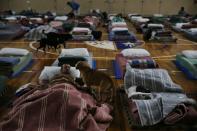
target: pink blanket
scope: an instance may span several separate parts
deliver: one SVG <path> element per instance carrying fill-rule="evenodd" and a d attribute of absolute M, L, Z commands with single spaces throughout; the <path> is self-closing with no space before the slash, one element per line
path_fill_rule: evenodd
<path fill-rule="evenodd" d="M 14 101 L 13 106 L 11 110 L 5 118 L 0 124 L 0 131 L 16 131 L 14 130 L 23 131 L 76 131 L 80 130 L 91 131 L 104 131 L 108 128 L 110 123 L 113 119 L 110 113 L 113 109 L 107 104 L 103 104 L 97 107 L 97 103 L 93 97 L 86 92 L 77 90 L 74 85 L 64 82 L 66 83 L 57 83 L 53 84 L 46 89 L 42 90 L 37 85 L 33 85 L 34 89 L 28 92 Z"/>

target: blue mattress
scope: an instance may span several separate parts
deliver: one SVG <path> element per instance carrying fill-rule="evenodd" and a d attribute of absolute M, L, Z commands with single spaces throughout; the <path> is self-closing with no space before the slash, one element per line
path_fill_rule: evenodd
<path fill-rule="evenodd" d="M 25 34 L 25 32 L 21 27 L 20 25 L 14 24 L 7 24 L 5 28 L 1 28 L 0 31 L 0 40 L 11 40 L 21 37 Z"/>
<path fill-rule="evenodd" d="M 197 42 L 197 32 L 191 32 L 187 30 L 182 31 L 184 32 L 183 35 L 188 39 L 192 41 Z"/>
<path fill-rule="evenodd" d="M 4 92 L 6 87 L 6 83 L 7 77 L 3 76 L 0 76 L 0 96 L 3 95 Z"/>
<path fill-rule="evenodd" d="M 132 33 L 130 32 L 129 31 L 129 35 L 121 35 L 123 36 L 119 35 L 115 35 L 114 32 L 110 32 L 109 35 L 109 40 L 111 41 L 115 41 L 128 42 L 128 41 L 132 42 L 136 42 L 137 40 L 136 36 Z"/>
<path fill-rule="evenodd" d="M 114 70 L 115 79 L 122 79 L 122 75 L 121 70 L 117 62 L 115 61 L 117 60 L 113 60 L 112 62 Z"/>
<path fill-rule="evenodd" d="M 197 78 L 193 76 L 193 74 L 186 68 L 182 65 L 181 65 L 179 61 L 174 61 L 174 62 L 178 69 L 182 71 L 187 77 L 189 79 L 193 80 L 197 80 Z"/>

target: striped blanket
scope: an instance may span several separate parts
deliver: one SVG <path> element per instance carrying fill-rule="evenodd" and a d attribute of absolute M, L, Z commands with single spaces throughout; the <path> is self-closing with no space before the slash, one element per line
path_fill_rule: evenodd
<path fill-rule="evenodd" d="M 55 29 L 48 25 L 43 25 L 41 26 L 40 26 L 31 30 L 27 33 L 25 35 L 25 39 L 28 40 L 35 40 L 35 41 L 39 40 L 44 37 L 46 36 L 42 33 L 43 29 L 45 33 L 53 32 L 57 32 Z"/>
<path fill-rule="evenodd" d="M 163 69 L 139 69 L 131 68 L 131 67 L 128 63 L 126 66 L 126 71 L 124 79 L 124 86 L 126 91 L 128 91 L 129 88 L 133 86 L 143 86 L 143 87 L 148 89 L 152 92 L 177 92 L 182 93 L 183 91 L 181 87 L 173 82 L 170 77 L 167 71 Z"/>
<path fill-rule="evenodd" d="M 13 102 L 13 106 L 10 112 L 6 115 L 4 120 L 0 124 L 0 130 L 5 131 L 14 131 L 16 130 L 21 131 L 25 131 L 29 130 L 34 131 L 67 131 L 65 130 L 72 131 L 79 131 L 83 130 L 88 131 L 105 131 L 108 127 L 111 121 L 112 121 L 112 117 L 110 113 L 112 109 L 108 104 L 102 104 L 99 106 L 97 106 L 97 103 L 93 97 L 85 91 L 78 90 L 72 82 L 68 82 L 69 78 L 63 75 L 62 77 L 59 76 L 54 78 L 49 84 L 46 90 L 44 86 L 36 85 L 28 85 L 33 87 L 33 89 L 20 97 Z"/>
<path fill-rule="evenodd" d="M 137 99 L 132 97 L 136 97 L 134 96 L 139 94 L 136 94 L 131 97 L 133 101 L 135 102 L 139 113 L 140 121 L 142 126 L 148 126 L 157 124 L 163 120 L 168 114 L 172 112 L 175 107 L 179 104 L 183 103 L 193 105 L 195 104 L 195 101 L 192 99 L 186 98 L 188 97 L 184 94 L 178 93 L 153 93 L 149 94 L 143 94 L 144 95 L 150 97 L 150 99 L 145 99 L 139 97 L 143 95 L 141 94 L 140 94 Z"/>

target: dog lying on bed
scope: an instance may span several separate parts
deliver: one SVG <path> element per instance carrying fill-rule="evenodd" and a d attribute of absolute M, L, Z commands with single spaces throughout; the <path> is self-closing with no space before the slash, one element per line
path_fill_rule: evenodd
<path fill-rule="evenodd" d="M 66 41 L 70 40 L 72 39 L 72 35 L 70 34 L 60 34 L 52 32 L 45 34 L 44 31 L 43 32 L 46 36 L 46 38 L 43 38 L 37 42 L 41 43 L 39 44 L 41 45 L 37 48 L 37 52 L 39 49 L 43 49 L 44 53 L 45 52 L 47 45 L 50 49 L 51 47 L 54 48 L 55 50 L 59 48 L 60 48 L 60 44 L 63 44 L 64 48 L 66 47 Z"/>
<path fill-rule="evenodd" d="M 91 69 L 87 62 L 83 61 L 81 61 L 76 64 L 76 69 L 79 69 L 82 77 L 83 81 L 86 85 L 88 87 L 95 89 L 96 95 L 95 93 L 97 101 L 102 102 L 107 102 L 112 104 L 114 102 L 115 94 L 115 87 L 113 81 L 110 77 L 110 76 L 106 74 L 103 72 L 96 70 Z"/>

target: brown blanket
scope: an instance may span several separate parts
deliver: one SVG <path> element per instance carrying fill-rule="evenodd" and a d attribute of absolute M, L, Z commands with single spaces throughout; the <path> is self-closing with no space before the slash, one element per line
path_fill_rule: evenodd
<path fill-rule="evenodd" d="M 84 91 L 81 91 L 76 88 L 72 82 L 68 83 L 68 79 L 63 78 L 59 81 L 60 77 L 56 77 L 49 85 L 47 89 L 44 90 L 42 86 L 34 85 L 29 85 L 35 88 L 15 100 L 13 103 L 13 107 L 6 117 L 0 124 L 0 131 L 16 131 L 14 130 L 23 131 L 76 131 L 80 130 L 91 131 L 103 131 L 107 129 L 109 125 L 113 118 L 110 113 L 113 109 L 107 104 L 102 104 L 98 107 L 96 100 L 89 94 Z"/>

